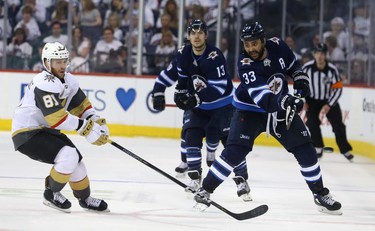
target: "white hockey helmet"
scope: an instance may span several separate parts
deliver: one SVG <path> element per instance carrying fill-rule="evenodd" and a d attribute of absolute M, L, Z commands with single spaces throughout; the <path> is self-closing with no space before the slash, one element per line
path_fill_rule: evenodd
<path fill-rule="evenodd" d="M 44 67 L 47 71 L 51 72 L 51 59 L 68 59 L 69 61 L 69 52 L 65 46 L 58 42 L 53 42 L 49 43 L 46 43 L 43 48 L 42 53 L 42 62 Z M 44 61 L 46 59 L 49 65 L 49 69 L 46 68 Z"/>

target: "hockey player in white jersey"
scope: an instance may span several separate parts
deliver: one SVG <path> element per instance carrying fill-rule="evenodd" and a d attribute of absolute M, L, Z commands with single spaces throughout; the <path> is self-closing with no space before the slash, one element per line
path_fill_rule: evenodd
<path fill-rule="evenodd" d="M 101 212 L 108 212 L 107 203 L 103 200 L 90 197 L 90 184 L 81 153 L 67 136 L 60 132 L 60 130 L 75 131 L 86 138 L 88 142 L 97 145 L 103 145 L 108 141 L 109 131 L 105 121 L 96 114 L 89 100 L 81 89 L 75 77 L 66 70 L 69 64 L 69 52 L 64 45 L 56 42 L 45 44 L 42 54 L 43 71 L 35 76 L 29 84 L 19 105 L 15 111 L 12 123 L 12 138 L 15 149 L 34 160 L 54 165 L 45 180 L 44 204 L 64 212 L 70 212 L 71 202 L 61 194 L 61 191 L 68 182 L 81 207 L 85 209 Z"/>

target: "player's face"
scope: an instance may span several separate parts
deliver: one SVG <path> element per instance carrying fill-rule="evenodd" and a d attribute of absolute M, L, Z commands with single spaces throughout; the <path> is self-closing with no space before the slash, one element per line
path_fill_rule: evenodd
<path fill-rule="evenodd" d="M 255 40 L 243 41 L 244 50 L 245 50 L 247 54 L 251 57 L 252 60 L 257 61 L 261 60 L 265 58 L 265 54 L 264 49 L 265 51 L 264 44 L 261 40 L 262 39 L 259 39 Z"/>
<path fill-rule="evenodd" d="M 199 51 L 205 48 L 205 44 L 207 36 L 206 35 L 203 30 L 192 30 L 189 34 L 189 38 L 190 42 L 195 50 Z"/>
<path fill-rule="evenodd" d="M 68 64 L 68 59 L 52 59 L 51 62 L 51 70 L 52 74 L 53 74 L 59 78 L 64 78 L 66 69 Z"/>

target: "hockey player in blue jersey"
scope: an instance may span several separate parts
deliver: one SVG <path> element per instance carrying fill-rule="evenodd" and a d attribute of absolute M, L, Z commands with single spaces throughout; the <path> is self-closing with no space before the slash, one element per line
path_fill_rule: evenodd
<path fill-rule="evenodd" d="M 188 25 L 187 34 L 190 44 L 182 47 L 178 50 L 176 56 L 178 75 L 178 81 L 174 98 L 176 105 L 181 109 L 185 111 L 183 129 L 185 133 L 185 141 L 188 169 L 188 175 L 191 180 L 185 190 L 188 192 L 196 192 L 200 186 L 202 170 L 201 165 L 202 158 L 201 154 L 202 140 L 206 133 L 207 137 L 216 137 L 218 141 L 221 134 L 229 125 L 234 108 L 231 104 L 234 88 L 226 67 L 226 61 L 221 51 L 217 48 L 206 43 L 207 35 L 207 26 L 202 20 L 194 20 Z M 237 183 L 237 194 L 245 201 L 252 200 L 249 196 L 250 189 L 246 181 L 248 179 L 246 161 L 243 160 L 236 165 L 234 181 Z"/>
<path fill-rule="evenodd" d="M 242 28 L 241 39 L 243 43 L 244 51 L 239 57 L 237 65 L 241 82 L 235 93 L 233 103 L 236 108 L 232 118 L 226 147 L 210 168 L 208 174 L 204 179 L 201 187 L 193 199 L 197 202 L 196 206 L 204 211 L 210 204 L 210 195 L 229 175 L 235 166 L 242 162 L 253 147 L 254 141 L 259 134 L 266 132 L 276 138 L 288 152 L 292 153 L 300 166 L 300 171 L 313 195 L 314 200 L 320 212 L 337 215 L 341 215 L 341 204 L 333 199 L 327 188 L 323 184 L 322 175 L 316 152 L 312 144 L 310 136 L 301 118 L 297 115 L 303 106 L 303 100 L 299 98 L 307 96 L 309 92 L 309 78 L 302 70 L 293 53 L 283 41 L 277 38 L 273 38 L 266 40 L 263 28 L 259 23 L 252 23 Z M 288 94 L 288 84 L 285 76 L 290 76 L 294 82 L 294 93 L 300 97 Z M 292 118 L 289 129 L 287 125 L 287 117 Z M 289 117 L 292 113 L 296 113 L 294 117 Z"/>
<path fill-rule="evenodd" d="M 153 109 L 159 111 L 163 111 L 166 105 L 165 98 L 165 91 L 167 87 L 170 87 L 177 81 L 178 77 L 177 66 L 176 59 L 173 59 L 167 68 L 161 71 L 159 75 L 156 79 L 152 92 L 152 97 Z M 206 138 L 206 148 L 207 152 L 206 159 L 207 166 L 211 166 L 215 158 L 215 153 L 218 147 L 220 140 L 217 140 L 218 136 L 209 134 Z M 177 173 L 176 177 L 184 177 L 186 172 L 188 168 L 186 158 L 185 138 L 185 134 L 184 129 L 181 134 L 181 144 L 180 148 L 181 158 L 181 163 L 174 169 Z M 220 136 L 220 138 L 226 141 L 227 131 Z M 211 129 L 206 129 L 209 131 Z"/>

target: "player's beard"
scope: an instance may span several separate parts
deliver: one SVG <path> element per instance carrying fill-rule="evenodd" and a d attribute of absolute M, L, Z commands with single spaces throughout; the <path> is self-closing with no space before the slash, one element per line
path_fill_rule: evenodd
<path fill-rule="evenodd" d="M 250 56 L 252 60 L 256 61 L 260 61 L 263 56 L 265 51 L 265 47 L 263 45 L 262 47 L 259 51 L 255 51 L 247 52 L 249 56 Z"/>
<path fill-rule="evenodd" d="M 193 48 L 196 52 L 203 52 L 206 46 L 206 45 L 204 42 L 199 45 L 198 46 L 194 44 L 192 44 Z"/>

